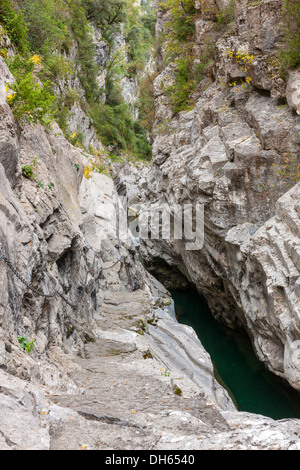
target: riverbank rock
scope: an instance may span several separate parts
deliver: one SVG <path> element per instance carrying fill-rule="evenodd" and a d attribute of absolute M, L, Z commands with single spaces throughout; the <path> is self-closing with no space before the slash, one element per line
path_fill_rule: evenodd
<path fill-rule="evenodd" d="M 297 71 L 291 72 L 287 85 L 278 76 L 278 63 L 274 55 L 281 48 L 282 34 L 280 25 L 281 1 L 265 1 L 253 6 L 240 1 L 236 4 L 236 20 L 224 32 L 216 32 L 213 18 L 199 12 L 197 22 L 197 44 L 204 47 L 208 32 L 215 43 L 214 82 L 202 88 L 200 83 L 193 110 L 172 115 L 172 108 L 166 96 L 164 82 L 173 66 L 169 63 L 155 80 L 156 120 L 154 128 L 153 165 L 140 185 L 137 177 L 135 184 L 140 187 L 140 204 L 144 212 L 149 212 L 154 205 L 167 208 L 173 222 L 175 206 L 179 211 L 187 204 L 204 206 L 204 241 L 202 249 L 186 250 L 187 237 L 177 240 L 172 234 L 168 239 L 141 238 L 141 252 L 147 267 L 162 280 L 179 271 L 205 298 L 215 317 L 232 328 L 242 325 L 248 332 L 258 356 L 271 371 L 284 378 L 295 388 L 300 390 L 300 363 L 297 354 L 297 339 L 300 333 L 299 318 L 300 310 L 298 282 L 300 277 L 299 254 L 299 195 L 300 121 L 297 113 Z M 155 221 L 150 220 L 148 228 L 149 235 L 156 230 Z M 159 30 L 164 29 L 164 19 L 160 12 Z M 126 187 L 126 174 L 123 178 Z"/>
<path fill-rule="evenodd" d="M 66 393 L 56 384 L 51 387 L 28 383 L 1 371 L 1 403 L 0 444 L 2 449 L 79 450 L 83 448 L 87 450 L 190 450 L 205 449 L 217 450 L 232 449 L 286 449 L 295 450 L 299 449 L 300 420 L 286 420 L 276 421 L 262 416 L 237 412 L 229 398 L 214 378 L 210 359 L 192 330 L 175 322 L 172 305 L 163 309 L 157 302 L 154 306 L 151 297 L 160 295 L 161 305 L 166 292 L 157 282 L 148 277 L 149 289 L 131 293 L 107 292 L 103 305 L 95 316 L 95 340 L 85 345 L 82 357 L 67 355 L 60 357 L 60 369 L 68 371 L 69 379 L 75 386 Z M 30 426 L 30 433 L 23 433 L 26 427 Z"/>

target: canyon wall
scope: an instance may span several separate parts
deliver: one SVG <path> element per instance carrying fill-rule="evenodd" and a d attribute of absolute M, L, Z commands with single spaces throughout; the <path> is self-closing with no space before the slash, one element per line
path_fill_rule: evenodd
<path fill-rule="evenodd" d="M 156 120 L 154 128 L 153 165 L 146 177 L 135 176 L 139 188 L 139 200 L 133 199 L 132 205 L 142 201 L 148 210 L 152 204 L 166 205 L 172 213 L 176 204 L 181 207 L 185 204 L 204 204 L 204 245 L 201 250 L 189 251 L 185 249 L 186 240 L 151 240 L 151 225 L 148 240 L 142 240 L 142 254 L 151 272 L 162 273 L 161 278 L 169 279 L 168 286 L 184 286 L 187 278 L 206 300 L 215 317 L 233 328 L 243 325 L 248 332 L 258 356 L 272 371 L 288 380 L 293 387 L 300 390 L 300 366 L 298 351 L 300 303 L 299 244 L 299 154 L 300 146 L 299 87 L 299 72 L 289 70 L 284 80 L 281 76 L 277 56 L 283 45 L 281 10 L 282 2 L 271 0 L 252 4 L 240 0 L 235 3 L 235 21 L 222 30 L 216 27 L 216 17 L 211 12 L 214 6 L 208 2 L 196 3 L 197 15 L 195 26 L 196 33 L 194 48 L 200 63 L 209 43 L 215 45 L 215 57 L 194 94 L 195 105 L 190 111 L 173 114 L 169 90 L 176 75 L 174 64 L 164 65 L 164 50 L 159 57 L 161 72 L 155 81 Z M 168 12 L 158 9 L 157 34 L 162 32 L 168 18 Z M 180 281 L 177 273 L 184 274 Z"/>
<path fill-rule="evenodd" d="M 216 35 L 218 61 L 199 89 L 195 108 L 174 118 L 163 85 L 164 81 L 172 81 L 172 66 L 162 71 L 155 83 L 157 111 L 152 166 L 139 163 L 117 164 L 111 170 L 115 178 L 91 169 L 92 155 L 84 147 L 104 150 L 97 138 L 91 120 L 77 103 L 72 110 L 69 131 L 84 134 L 83 146 L 72 145 L 55 122 L 48 126 L 15 120 L 7 99 L 7 89 L 14 80 L 4 59 L 0 57 L 0 414 L 0 448 L 4 450 L 117 449 L 299 449 L 300 420 L 275 421 L 259 415 L 238 412 L 227 392 L 215 379 L 212 361 L 192 329 L 177 322 L 171 297 L 164 287 L 146 271 L 139 259 L 140 253 L 156 272 L 158 264 L 163 274 L 168 264 L 175 275 L 170 284 L 185 285 L 191 281 L 205 297 L 215 315 L 233 327 L 241 323 L 248 329 L 259 355 L 276 373 L 286 377 L 297 389 L 299 371 L 291 347 L 298 334 L 297 303 L 299 297 L 298 262 L 298 186 L 285 194 L 275 206 L 269 193 L 260 200 L 257 185 L 269 182 L 272 162 L 280 162 L 281 151 L 297 152 L 299 119 L 291 107 L 296 105 L 297 75 L 292 73 L 288 86 L 288 106 L 275 100 L 284 98 L 285 84 L 279 78 L 251 70 L 256 89 L 248 96 L 233 93 L 225 83 L 241 71 L 225 52 L 228 41 L 251 40 L 267 55 L 279 39 L 277 1 L 248 8 L 241 3 L 235 33 Z M 200 202 L 205 203 L 205 243 L 202 251 L 187 252 L 183 241 L 148 241 L 139 245 L 130 232 L 119 232 L 119 212 L 123 214 L 119 196 L 128 195 L 131 208 L 138 204 Z M 214 32 L 214 19 L 199 11 L 196 24 L 198 49 L 206 45 L 205 32 Z M 100 33 L 95 30 L 96 60 L 107 60 L 107 51 Z M 32 350 L 23 350 L 18 337 L 34 341 Z M 163 28 L 165 12 L 159 11 L 157 29 Z M 82 93 L 77 77 L 71 86 Z M 61 82 L 59 93 L 63 93 L 68 84 Z M 13 46 L 8 43 L 9 53 L 15 54 Z"/>
<path fill-rule="evenodd" d="M 55 122 L 49 127 L 16 121 L 7 102 L 7 86 L 14 80 L 4 60 L 0 57 L 0 107 L 1 117 L 0 140 L 0 372 L 1 379 L 0 394 L 0 449 L 5 450 L 21 450 L 78 449 L 86 441 L 88 449 L 103 449 L 165 448 L 180 444 L 187 433 L 196 443 L 198 426 L 203 422 L 199 417 L 200 401 L 207 414 L 206 425 L 213 429 L 215 420 L 225 422 L 216 430 L 231 429 L 220 413 L 226 411 L 236 412 L 229 395 L 214 378 L 213 364 L 192 329 L 177 324 L 171 295 L 140 264 L 136 241 L 127 229 L 126 220 L 113 180 L 103 173 L 84 171 L 90 165 L 91 155 L 68 141 Z M 182 393 L 193 400 L 195 418 L 184 412 L 185 401 L 180 400 Z M 189 419 L 195 419 L 195 428 L 181 427 Z M 125 219 L 126 231 L 119 226 L 123 215 Z M 283 429 L 283 440 L 289 434 Z"/>

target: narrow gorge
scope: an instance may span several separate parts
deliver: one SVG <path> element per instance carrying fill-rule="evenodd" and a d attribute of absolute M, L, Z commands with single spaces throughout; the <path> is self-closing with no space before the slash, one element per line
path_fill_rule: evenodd
<path fill-rule="evenodd" d="M 300 43 L 299 4 L 297 0 L 152 0 L 0 0 L 0 450 L 160 450 L 192 452 L 198 450 L 300 450 Z M 202 245 L 186 249 L 191 240 L 186 230 L 176 237 L 175 228 L 180 210 L 201 207 Z M 248 400 L 242 390 L 249 388 L 242 360 L 247 355 L 257 394 L 247 391 L 252 406 L 239 404 Z M 218 355 L 232 379 L 236 373 L 236 395 L 217 362 Z M 170 217 L 170 236 L 166 236 L 162 207 Z M 258 375 L 270 387 L 261 392 Z M 227 352 L 227 336 L 236 344 Z M 147 217 L 158 207 L 159 217 Z"/>

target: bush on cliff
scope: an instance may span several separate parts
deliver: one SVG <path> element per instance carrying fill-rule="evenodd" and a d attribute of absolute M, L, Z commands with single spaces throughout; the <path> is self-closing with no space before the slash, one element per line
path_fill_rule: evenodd
<path fill-rule="evenodd" d="M 56 97 L 52 92 L 51 81 L 40 82 L 35 74 L 36 68 L 39 66 L 41 59 L 37 54 L 28 59 L 22 59 L 20 56 L 16 56 L 9 62 L 11 70 L 14 74 L 15 78 L 15 82 L 6 87 L 7 96 L 7 100 L 10 105 L 15 116 L 19 120 L 26 118 L 33 123 L 41 123 L 47 126 L 54 117 L 54 104 Z"/>
<path fill-rule="evenodd" d="M 125 104 L 116 81 L 120 81 L 120 73 L 118 79 L 108 71 L 105 90 L 100 88 L 98 80 L 100 69 L 95 59 L 95 47 L 92 28 L 89 23 L 91 20 L 100 25 L 111 50 L 113 50 L 113 37 L 122 23 L 124 23 L 124 33 L 128 40 L 127 52 L 129 56 L 129 65 L 123 64 L 121 68 L 122 76 L 133 76 L 142 68 L 152 42 L 153 16 L 150 9 L 143 23 L 133 0 L 45 0 L 0 0 L 0 21 L 20 55 L 13 65 L 10 60 L 9 65 L 17 81 L 10 89 L 8 100 L 17 119 L 25 116 L 33 122 L 47 122 L 54 116 L 66 132 L 70 105 L 67 101 L 68 92 L 60 94 L 61 85 L 78 77 L 85 94 L 79 103 L 94 121 L 98 136 L 108 145 L 113 146 L 115 152 L 124 150 L 137 153 L 141 157 L 148 156 L 149 148 L 146 137 L 146 131 L 137 131 L 130 108 Z M 22 61 L 29 63 L 32 56 L 41 56 L 41 63 L 32 70 L 18 69 Z M 76 54 L 73 60 L 68 55 L 76 45 Z M 107 95 L 106 105 L 102 101 L 103 91 Z M 55 100 L 56 113 L 53 106 Z"/>
<path fill-rule="evenodd" d="M 285 0 L 282 7 L 283 28 L 284 34 L 284 41 L 285 45 L 279 54 L 279 59 L 281 63 L 283 71 L 290 67 L 294 68 L 300 65 L 300 5 L 299 0 Z"/>

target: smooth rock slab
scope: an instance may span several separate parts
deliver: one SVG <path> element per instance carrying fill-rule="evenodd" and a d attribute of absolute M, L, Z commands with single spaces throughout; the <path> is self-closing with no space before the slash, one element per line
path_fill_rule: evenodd
<path fill-rule="evenodd" d="M 300 115 L 300 72 L 298 71 L 292 71 L 294 72 L 290 72 L 286 90 L 286 98 L 289 105 L 291 107 L 295 109 L 298 115 Z"/>

